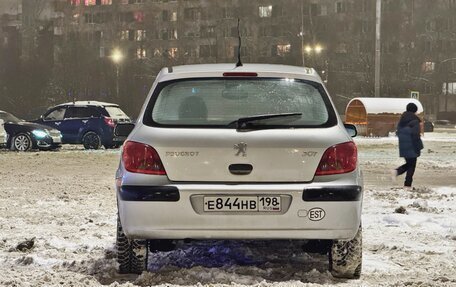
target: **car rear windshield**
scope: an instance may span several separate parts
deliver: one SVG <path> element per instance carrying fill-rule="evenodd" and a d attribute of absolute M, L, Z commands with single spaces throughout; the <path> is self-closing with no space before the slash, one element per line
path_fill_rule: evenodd
<path fill-rule="evenodd" d="M 111 118 L 128 118 L 128 117 L 119 107 L 113 106 L 106 106 L 105 108 Z"/>
<path fill-rule="evenodd" d="M 308 81 L 288 79 L 254 78 L 238 78 L 234 79 L 215 78 L 211 79 L 187 79 L 162 83 L 156 88 L 150 104 L 146 110 L 146 114 L 144 120 L 145 124 L 155 126 L 190 127 L 233 127 L 232 123 L 242 118 L 266 115 L 276 115 L 292 113 L 299 113 L 299 115 L 278 117 L 260 121 L 256 124 L 266 127 L 288 128 L 295 127 L 313 127 L 332 126 L 336 124 L 335 114 L 328 98 L 320 84 Z"/>

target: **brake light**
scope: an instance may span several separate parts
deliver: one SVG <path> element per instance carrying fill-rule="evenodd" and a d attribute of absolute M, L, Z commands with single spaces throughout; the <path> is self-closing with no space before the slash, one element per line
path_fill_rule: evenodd
<path fill-rule="evenodd" d="M 122 159 L 125 169 L 130 172 L 137 173 L 147 174 L 162 175 L 166 175 L 166 172 L 159 156 L 155 149 L 148 145 L 132 141 L 128 141 L 124 143 L 122 154 Z"/>
<path fill-rule="evenodd" d="M 258 75 L 257 73 L 253 72 L 226 72 L 222 74 L 224 75 L 222 76 L 227 77 L 257 77 Z"/>
<path fill-rule="evenodd" d="M 356 145 L 352 142 L 348 142 L 336 145 L 335 145 L 327 149 L 323 155 L 320 162 L 315 175 L 317 176 L 326 175 L 330 175 L 346 173 L 353 171 L 356 167 L 357 163 L 357 150 Z"/>
<path fill-rule="evenodd" d="M 112 118 L 108 117 L 104 117 L 104 122 L 109 126 L 114 128 L 115 126 L 114 120 Z"/>

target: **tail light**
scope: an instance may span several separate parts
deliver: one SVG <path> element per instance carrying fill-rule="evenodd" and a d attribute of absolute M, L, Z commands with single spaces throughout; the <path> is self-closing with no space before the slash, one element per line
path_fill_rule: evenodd
<path fill-rule="evenodd" d="M 114 120 L 112 118 L 108 117 L 104 117 L 104 122 L 109 126 L 114 128 L 115 126 Z"/>
<path fill-rule="evenodd" d="M 317 176 L 326 175 L 330 175 L 346 173 L 350 172 L 356 169 L 357 161 L 357 150 L 356 145 L 352 142 L 347 142 L 341 144 L 335 145 L 327 149 L 323 155 L 315 174 Z"/>
<path fill-rule="evenodd" d="M 162 175 L 166 175 L 166 172 L 159 156 L 155 149 L 148 145 L 132 141 L 128 141 L 124 143 L 122 155 L 122 159 L 125 169 L 130 172 L 137 173 L 147 174 Z"/>

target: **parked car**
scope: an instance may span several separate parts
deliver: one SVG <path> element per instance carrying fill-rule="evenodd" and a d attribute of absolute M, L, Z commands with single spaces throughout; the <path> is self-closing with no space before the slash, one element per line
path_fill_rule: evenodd
<path fill-rule="evenodd" d="M 41 125 L 36 123 L 28 122 L 18 118 L 11 114 L 0 110 L 0 118 L 4 123 L 4 128 L 7 134 L 6 146 L 12 150 L 21 151 L 27 151 L 32 149 L 49 150 L 56 149 L 61 146 L 61 134 L 58 130 L 50 128 L 47 126 Z"/>
<path fill-rule="evenodd" d="M 434 126 L 440 128 L 455 128 L 455 126 L 451 121 L 447 120 L 435 120 L 434 122 Z"/>
<path fill-rule="evenodd" d="M 116 134 L 126 135 L 131 131 L 123 147 L 120 163 L 116 176 L 118 210 L 117 253 L 120 273 L 141 273 L 146 267 L 147 252 L 170 249 L 177 239 L 270 239 L 331 240 L 327 250 L 329 254 L 329 268 L 335 277 L 358 278 L 361 272 L 362 249 L 361 209 L 363 193 L 363 181 L 357 158 L 357 149 L 352 137 L 357 135 L 354 125 L 343 125 L 321 79 L 313 69 L 281 65 L 249 64 L 239 67 L 227 64 L 181 66 L 164 69 L 159 73 L 147 98 L 136 124 L 118 124 Z"/>
<path fill-rule="evenodd" d="M 434 126 L 433 122 L 426 119 L 424 119 L 423 128 L 425 133 L 426 132 L 433 132 L 434 130 Z"/>
<path fill-rule="evenodd" d="M 1 118 L 0 121 L 0 147 L 5 146 L 6 144 L 7 135 L 5 130 L 4 127 L 4 122 Z"/>
<path fill-rule="evenodd" d="M 50 109 L 35 122 L 49 126 L 58 129 L 63 134 L 62 142 L 70 144 L 83 144 L 85 149 L 99 149 L 102 145 L 106 148 L 114 148 L 120 146 L 126 138 L 122 137 L 116 137 L 113 133 L 114 128 L 117 123 L 131 122 L 130 118 L 115 104 L 95 101 L 77 101 L 58 105 Z"/>

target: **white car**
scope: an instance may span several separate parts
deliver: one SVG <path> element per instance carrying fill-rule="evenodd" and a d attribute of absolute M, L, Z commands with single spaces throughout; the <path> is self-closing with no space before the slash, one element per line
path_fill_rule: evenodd
<path fill-rule="evenodd" d="M 181 66 L 160 70 L 133 129 L 132 124 L 119 124 L 116 133 L 122 135 L 130 134 L 124 145 L 116 178 L 118 209 L 118 227 L 117 242 L 119 271 L 123 273 L 141 273 L 147 266 L 147 252 L 169 249 L 174 241 L 184 239 L 294 239 L 307 240 L 320 239 L 333 240 L 329 250 L 329 268 L 335 277 L 358 278 L 361 272 L 362 252 L 361 217 L 363 182 L 357 159 L 357 149 L 352 139 L 357 134 L 354 126 L 343 124 L 320 78 L 313 69 L 281 65 L 249 64 L 239 67 L 229 64 L 210 64 Z"/>
<path fill-rule="evenodd" d="M 4 126 L 4 122 L 1 118 L 0 121 L 0 146 L 2 146 L 6 145 L 7 137 L 7 136 Z"/>

